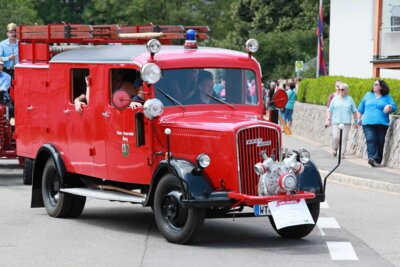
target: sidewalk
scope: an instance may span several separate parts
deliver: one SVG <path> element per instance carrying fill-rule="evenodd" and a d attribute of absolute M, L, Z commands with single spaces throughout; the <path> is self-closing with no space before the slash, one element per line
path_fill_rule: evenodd
<path fill-rule="evenodd" d="M 342 160 L 340 165 L 330 176 L 327 181 L 327 184 L 333 180 L 346 184 L 348 184 L 386 191 L 400 193 L 400 170 L 384 167 L 372 167 L 368 164 L 366 159 L 359 158 L 353 155 L 346 155 L 346 158 Z M 337 158 L 332 157 L 332 151 L 330 147 L 316 142 L 312 140 L 296 135 L 287 136 L 283 133 L 283 147 L 290 149 L 298 149 L 303 148 L 309 151 L 311 155 L 311 159 L 315 162 L 320 171 L 322 179 L 337 165 Z"/>

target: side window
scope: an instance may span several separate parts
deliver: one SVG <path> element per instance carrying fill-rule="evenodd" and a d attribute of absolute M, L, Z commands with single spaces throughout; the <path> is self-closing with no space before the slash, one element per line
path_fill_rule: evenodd
<path fill-rule="evenodd" d="M 111 104 L 111 99 L 112 93 L 118 90 L 122 89 L 127 91 L 131 96 L 132 97 L 138 94 L 137 89 L 135 86 L 135 81 L 140 77 L 140 73 L 137 71 L 133 69 L 111 69 L 110 72 L 110 102 Z"/>
<path fill-rule="evenodd" d="M 87 95 L 86 88 L 86 84 L 85 77 L 89 76 L 90 72 L 88 68 L 73 68 L 75 69 L 71 69 L 71 92 L 70 97 L 71 95 L 70 102 L 74 104 L 74 99 L 78 97 L 83 94 Z"/>

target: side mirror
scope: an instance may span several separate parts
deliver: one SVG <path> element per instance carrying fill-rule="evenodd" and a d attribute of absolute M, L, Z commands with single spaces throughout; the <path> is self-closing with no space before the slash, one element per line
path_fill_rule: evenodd
<path fill-rule="evenodd" d="M 288 101 L 288 98 L 286 92 L 283 90 L 277 90 L 279 91 L 275 91 L 274 95 L 273 95 L 271 103 L 272 101 L 276 107 L 280 109 L 285 107 Z"/>
<path fill-rule="evenodd" d="M 122 89 L 115 91 L 112 96 L 112 102 L 113 106 L 119 110 L 122 110 L 126 108 L 130 105 L 131 101 L 131 98 L 128 92 Z"/>

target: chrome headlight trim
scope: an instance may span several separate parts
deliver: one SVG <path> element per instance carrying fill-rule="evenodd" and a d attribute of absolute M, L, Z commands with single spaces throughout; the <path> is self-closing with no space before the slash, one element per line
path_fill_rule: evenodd
<path fill-rule="evenodd" d="M 146 117 L 151 120 L 156 117 L 160 116 L 163 112 L 164 110 L 164 106 L 162 102 L 158 99 L 157 98 L 153 98 L 146 101 L 143 106 L 143 112 Z"/>
<path fill-rule="evenodd" d="M 298 152 L 300 152 L 299 157 L 300 162 L 304 164 L 308 163 L 310 160 L 310 154 L 307 150 L 303 149 Z"/>
<path fill-rule="evenodd" d="M 198 166 L 204 169 L 205 168 L 209 167 L 209 166 L 211 162 L 211 161 L 210 157 L 206 154 L 203 153 L 198 155 L 196 161 Z"/>
<path fill-rule="evenodd" d="M 147 42 L 146 47 L 147 49 L 150 53 L 155 54 L 159 52 L 161 48 L 161 44 L 159 40 L 155 39 L 152 39 Z"/>
<path fill-rule="evenodd" d="M 154 84 L 158 82 L 161 78 L 161 70 L 158 65 L 157 65 L 153 63 L 146 63 L 141 69 L 141 79 L 145 82 L 149 84 Z"/>
<path fill-rule="evenodd" d="M 259 42 L 255 39 L 250 39 L 246 41 L 246 51 L 252 53 L 254 53 L 258 51 L 259 47 Z"/>

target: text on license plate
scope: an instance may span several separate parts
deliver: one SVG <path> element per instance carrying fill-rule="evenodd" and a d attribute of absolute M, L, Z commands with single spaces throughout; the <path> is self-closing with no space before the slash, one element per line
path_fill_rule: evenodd
<path fill-rule="evenodd" d="M 253 208 L 255 216 L 266 216 L 271 215 L 270 209 L 269 209 L 268 205 L 254 205 Z"/>

